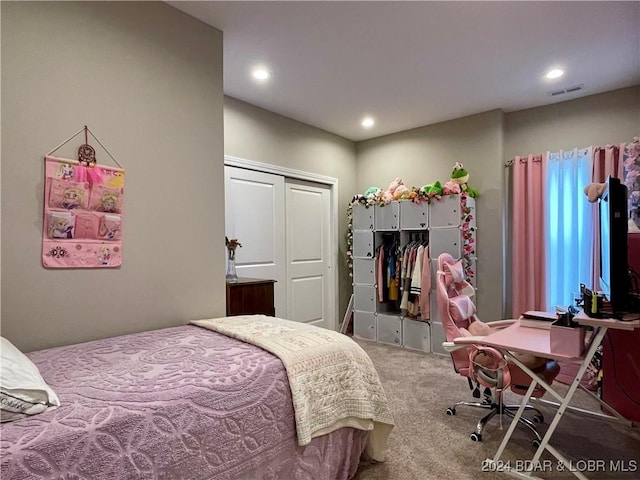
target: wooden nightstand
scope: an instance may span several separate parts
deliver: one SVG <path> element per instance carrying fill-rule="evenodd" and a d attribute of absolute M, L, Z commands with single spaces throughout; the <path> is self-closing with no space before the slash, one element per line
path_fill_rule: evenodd
<path fill-rule="evenodd" d="M 238 278 L 238 282 L 226 283 L 226 312 L 227 316 L 238 315 L 262 314 L 271 316 L 275 316 L 274 297 L 274 286 L 275 280 L 270 280 L 250 278 Z"/>

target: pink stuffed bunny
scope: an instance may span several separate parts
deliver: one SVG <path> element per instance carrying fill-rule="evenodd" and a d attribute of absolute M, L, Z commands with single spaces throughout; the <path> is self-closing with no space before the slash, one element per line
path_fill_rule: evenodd
<path fill-rule="evenodd" d="M 399 185 L 403 184 L 402 178 L 398 177 L 396 177 L 390 184 L 388 188 L 384 193 L 384 199 L 385 203 L 389 203 L 394 200 L 394 194 Z"/>

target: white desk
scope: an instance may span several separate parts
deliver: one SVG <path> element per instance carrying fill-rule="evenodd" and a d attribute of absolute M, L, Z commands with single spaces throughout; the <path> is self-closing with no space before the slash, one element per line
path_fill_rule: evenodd
<path fill-rule="evenodd" d="M 547 450 L 570 470 L 570 463 L 559 451 L 549 444 L 551 438 L 561 418 L 568 407 L 581 379 L 603 338 L 608 328 L 633 330 L 640 327 L 640 320 L 624 321 L 613 319 L 594 319 L 581 313 L 573 319 L 581 325 L 594 327 L 594 334 L 581 357 L 570 357 L 552 352 L 550 348 L 550 329 L 532 328 L 521 326 L 519 320 L 509 327 L 484 337 L 481 343 L 499 349 L 509 360 L 517 365 L 530 376 L 533 380 L 518 409 L 493 459 L 484 460 L 496 469 L 515 476 L 525 478 L 538 478 L 530 476 L 539 464 L 542 453 Z M 499 462 L 503 452 L 537 384 L 540 385 L 560 402 L 558 409 L 533 457 L 529 463 L 525 462 L 532 470 L 518 471 L 506 468 Z M 581 364 L 565 396 L 560 395 L 547 383 L 511 354 L 522 352 L 545 358 Z M 599 402 L 620 419 L 624 420 L 615 410 L 594 396 Z M 572 471 L 574 475 L 582 480 L 588 480 L 580 471 Z M 604 416 L 600 413 L 579 410 L 588 413 Z"/>

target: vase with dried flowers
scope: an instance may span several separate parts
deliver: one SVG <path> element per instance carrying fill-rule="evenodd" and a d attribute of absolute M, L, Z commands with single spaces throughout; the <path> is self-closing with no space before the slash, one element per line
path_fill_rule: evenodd
<path fill-rule="evenodd" d="M 236 271 L 235 258 L 235 252 L 238 247 L 243 247 L 237 239 L 229 239 L 225 235 L 225 244 L 227 251 L 226 279 L 227 282 L 237 282 L 238 279 Z"/>

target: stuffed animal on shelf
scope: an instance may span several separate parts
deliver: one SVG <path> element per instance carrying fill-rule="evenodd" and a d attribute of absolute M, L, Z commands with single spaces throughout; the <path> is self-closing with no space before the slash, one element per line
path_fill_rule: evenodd
<path fill-rule="evenodd" d="M 383 195 L 384 201 L 387 204 L 394 200 L 394 194 L 396 190 L 399 186 L 404 184 L 403 183 L 402 178 L 398 177 L 396 177 L 389 185 L 389 186 Z"/>
<path fill-rule="evenodd" d="M 461 185 L 453 180 L 448 180 L 443 187 L 443 194 L 446 195 L 450 195 L 457 194 L 461 193 Z"/>
<path fill-rule="evenodd" d="M 600 199 L 606 188 L 606 183 L 590 183 L 584 188 L 584 192 L 587 197 L 589 202 L 594 203 Z"/>
<path fill-rule="evenodd" d="M 382 189 L 378 187 L 369 187 L 364 193 L 362 197 L 364 198 L 364 202 L 360 202 L 367 206 L 371 206 L 379 203 L 383 193 Z"/>
<path fill-rule="evenodd" d="M 443 189 L 441 184 L 440 181 L 436 181 L 436 182 L 432 184 L 428 184 L 421 187 L 421 191 L 426 195 L 430 197 L 437 196 L 441 196 L 443 193 Z"/>
<path fill-rule="evenodd" d="M 376 196 L 381 190 L 380 188 L 376 187 L 370 187 L 363 193 L 364 197 Z"/>
<path fill-rule="evenodd" d="M 410 191 L 404 184 L 400 184 L 395 190 L 393 196 L 395 201 L 396 200 L 400 200 L 409 198 L 408 195 Z"/>
<path fill-rule="evenodd" d="M 454 166 L 450 181 L 459 184 L 461 192 L 466 192 L 470 197 L 475 198 L 479 195 L 477 191 L 472 188 L 468 185 L 469 175 L 461 162 L 457 162 Z"/>
<path fill-rule="evenodd" d="M 416 199 L 419 199 L 420 191 L 417 187 L 413 186 L 406 194 L 403 194 L 403 197 L 409 200 L 415 201 L 419 201 Z"/>

